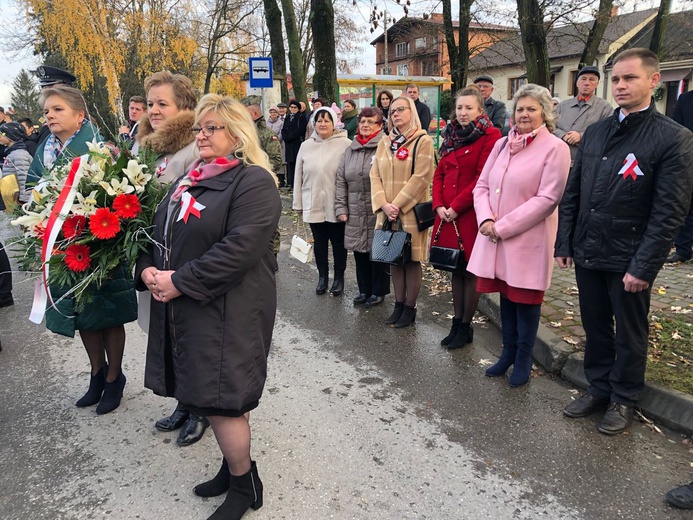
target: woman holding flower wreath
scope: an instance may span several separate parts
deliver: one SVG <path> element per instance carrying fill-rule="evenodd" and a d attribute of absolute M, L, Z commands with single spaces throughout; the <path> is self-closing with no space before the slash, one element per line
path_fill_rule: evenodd
<path fill-rule="evenodd" d="M 267 157 L 260 147 L 255 126 L 244 106 L 231 98 L 208 93 L 199 101 L 192 133 L 195 137 L 200 157 L 188 174 L 175 183 L 158 208 L 154 217 L 153 244 L 137 261 L 136 276 L 137 290 L 151 292 L 150 322 L 144 385 L 159 395 L 175 397 L 190 411 L 209 420 L 224 458 L 218 476 L 194 489 L 199 496 L 216 496 L 228 491 L 225 500 L 210 519 L 240 519 L 249 508 L 258 509 L 262 504 L 262 486 L 255 462 L 251 461 L 249 412 L 257 407 L 265 385 L 267 362 L 276 312 L 275 260 L 272 240 L 281 212 L 281 199 Z"/>
<path fill-rule="evenodd" d="M 121 266 L 114 269 L 94 292 L 88 305 L 75 306 L 75 298 L 69 295 L 70 287 L 49 287 L 54 304 L 47 307 L 45 316 L 47 328 L 53 332 L 71 337 L 78 330 L 90 361 L 91 375 L 88 392 L 75 403 L 79 408 L 97 404 L 96 413 L 100 415 L 111 412 L 120 406 L 126 379 L 121 369 L 125 343 L 125 333 L 124 324 L 135 320 L 137 316 L 137 307 L 132 278 L 127 271 Z M 69 164 L 75 158 L 87 153 L 92 142 L 100 141 L 101 137 L 86 116 L 88 110 L 80 90 L 65 86 L 55 86 L 42 91 L 44 114 L 51 134 L 37 149 L 28 174 L 27 185 L 40 183 L 44 172 Z M 81 245 L 72 248 L 65 252 L 65 262 L 67 269 L 75 272 L 84 271 L 90 262 Z M 97 212 L 91 217 L 96 233 L 103 233 L 102 238 L 108 238 L 113 229 L 110 210 L 105 210 L 108 215 Z M 85 226 L 86 218 L 82 217 L 83 221 L 76 218 L 67 222 L 63 229 L 64 237 L 69 240 Z"/>

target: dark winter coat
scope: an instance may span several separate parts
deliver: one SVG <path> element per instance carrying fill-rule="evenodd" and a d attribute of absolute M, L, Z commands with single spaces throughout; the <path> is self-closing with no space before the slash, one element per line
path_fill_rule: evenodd
<path fill-rule="evenodd" d="M 347 250 L 365 253 L 369 252 L 373 238 L 376 220 L 371 203 L 371 193 L 370 172 L 378 144 L 384 134 L 381 132 L 363 146 L 358 140 L 354 139 L 349 147 L 345 151 L 337 171 L 335 198 L 335 212 L 337 216 L 344 215 L 348 216 L 345 228 L 344 246 Z"/>
<path fill-rule="evenodd" d="M 693 134 L 685 128 L 657 112 L 653 102 L 647 110 L 628 115 L 621 123 L 618 118 L 620 109 L 616 109 L 614 116 L 591 125 L 586 131 L 581 141 L 559 210 L 559 225 L 555 250 L 556 257 L 573 257 L 576 264 L 582 267 L 613 272 L 626 272 L 651 284 L 664 263 L 674 239 L 688 212 L 693 188 Z M 628 154 L 635 154 L 638 170 L 631 175 L 625 173 Z"/>
<path fill-rule="evenodd" d="M 416 109 L 421 123 L 421 128 L 428 133 L 430 128 L 430 125 L 432 118 L 428 105 L 427 105 L 418 99 L 415 102 Z"/>
<path fill-rule="evenodd" d="M 483 168 L 495 143 L 500 137 L 500 131 L 494 127 L 486 128 L 485 133 L 470 145 L 460 147 L 442 157 L 434 173 L 432 193 L 433 209 L 438 207 L 451 208 L 458 214 L 456 222 L 464 248 L 466 261 L 470 258 L 477 234 L 478 228 L 474 204 L 473 192 Z M 435 245 L 442 247 L 459 248 L 454 228 L 451 223 L 444 223 L 438 240 Z M 431 238 L 432 244 L 440 224 L 440 219 L 437 215 L 432 231 Z"/>
<path fill-rule="evenodd" d="M 506 106 L 502 101 L 496 100 L 491 97 L 485 100 L 484 107 L 486 114 L 496 128 L 503 129 L 505 124 L 506 112 Z"/>
<path fill-rule="evenodd" d="M 272 237 L 279 221 L 281 202 L 273 176 L 261 167 L 240 165 L 211 179 L 201 181 L 188 191 L 204 207 L 199 218 L 191 214 L 186 224 L 182 219 L 177 221 L 180 205 L 173 210 L 166 237 L 164 230 L 170 195 L 165 198 L 155 213 L 153 239 L 169 248 L 171 258 L 165 258 L 163 249 L 152 246 L 149 253 L 138 258 L 135 277 L 138 291 L 147 290 L 141 278 L 142 271 L 149 266 L 175 271 L 171 279 L 182 295 L 166 303 L 151 300 L 149 334 L 145 373 L 145 386 L 159 395 L 176 397 L 180 402 L 202 408 L 241 410 L 259 400 L 265 383 L 268 356 L 276 311 L 275 258 L 272 251 Z M 166 362 L 168 352 L 172 357 L 172 365 Z"/>
<path fill-rule="evenodd" d="M 692 131 L 693 131 L 693 91 L 690 91 L 683 94 L 679 97 L 673 111 L 672 119 Z"/>
<path fill-rule="evenodd" d="M 295 163 L 298 152 L 305 136 L 307 122 L 303 114 L 299 113 L 295 114 L 288 114 L 285 118 L 281 133 L 285 147 L 285 159 L 287 163 Z"/>

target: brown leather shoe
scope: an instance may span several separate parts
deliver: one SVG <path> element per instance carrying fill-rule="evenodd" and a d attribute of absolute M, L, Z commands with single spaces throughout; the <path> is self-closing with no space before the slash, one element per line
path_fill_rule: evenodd
<path fill-rule="evenodd" d="M 609 401 L 608 398 L 600 398 L 590 393 L 586 393 L 579 398 L 566 405 L 563 411 L 564 415 L 571 418 L 579 418 L 588 416 L 597 411 L 606 409 Z"/>
<path fill-rule="evenodd" d="M 598 423 L 597 428 L 599 432 L 609 435 L 616 435 L 625 431 L 631 423 L 634 415 L 634 407 L 632 407 L 615 402 L 610 402 L 608 406 L 607 411 L 602 420 Z"/>

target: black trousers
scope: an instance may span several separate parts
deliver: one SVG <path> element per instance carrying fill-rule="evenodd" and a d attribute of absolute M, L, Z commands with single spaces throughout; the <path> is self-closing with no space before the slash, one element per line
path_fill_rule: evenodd
<path fill-rule="evenodd" d="M 2 243 L 0 241 L 0 304 L 12 302 L 12 278 L 10 262 L 6 251 Z"/>
<path fill-rule="evenodd" d="M 356 268 L 357 283 L 359 288 L 359 293 L 367 295 L 383 296 L 390 293 L 390 277 L 385 264 L 377 262 L 371 262 L 369 253 L 353 251 Z"/>
<path fill-rule="evenodd" d="M 285 182 L 287 187 L 291 188 L 293 191 L 294 184 L 294 180 L 295 168 L 296 162 L 286 162 L 286 177 Z"/>
<path fill-rule="evenodd" d="M 318 270 L 321 276 L 326 276 L 329 274 L 328 253 L 328 244 L 331 243 L 333 252 L 334 266 L 334 274 L 335 278 L 343 278 L 347 262 L 347 252 L 344 246 L 344 239 L 345 223 L 341 222 L 334 223 L 330 222 L 324 222 L 320 223 L 309 223 L 314 240 L 314 254 Z"/>
<path fill-rule="evenodd" d="M 622 281 L 625 273 L 611 272 L 587 269 L 576 265 L 576 273 L 582 322 L 586 333 L 586 340 L 584 366 L 586 378 L 590 386 L 589 391 L 595 395 L 624 405 L 633 406 L 637 403 L 639 394 L 644 387 L 649 328 L 648 316 L 650 303 L 650 289 L 634 293 L 626 292 Z"/>

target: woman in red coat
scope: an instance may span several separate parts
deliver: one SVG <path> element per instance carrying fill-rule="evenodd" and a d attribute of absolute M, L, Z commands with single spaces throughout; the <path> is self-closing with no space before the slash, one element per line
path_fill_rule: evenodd
<path fill-rule="evenodd" d="M 458 248 L 458 241 L 453 221 L 456 225 L 463 245 L 465 260 L 469 260 L 478 230 L 473 203 L 473 191 L 485 163 L 495 143 L 501 136 L 500 131 L 494 127 L 484 111 L 484 102 L 479 90 L 473 85 L 457 92 L 455 96 L 455 117 L 445 130 L 443 143 L 440 149 L 441 159 L 434 175 L 432 201 L 437 215 L 433 228 L 431 243 L 441 247 Z M 476 276 L 464 270 L 452 273 L 452 288 L 454 308 L 454 315 L 450 332 L 440 343 L 449 349 L 462 348 L 473 340 L 472 318 L 476 310 L 479 298 Z M 434 237 L 440 227 L 440 234 L 436 242 Z"/>

